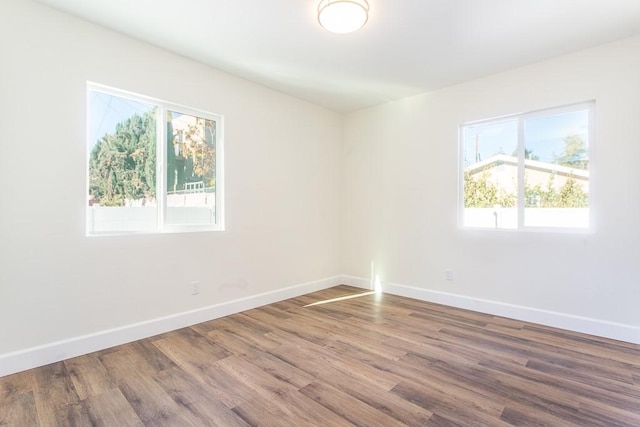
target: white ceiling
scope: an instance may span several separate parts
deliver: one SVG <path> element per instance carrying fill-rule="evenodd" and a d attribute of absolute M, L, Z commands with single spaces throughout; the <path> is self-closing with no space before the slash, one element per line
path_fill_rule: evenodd
<path fill-rule="evenodd" d="M 640 33 L 640 0 L 370 0 L 370 18 L 365 27 L 356 33 L 341 35 L 329 34 L 318 25 L 316 16 L 317 0 L 37 0 L 43 3 L 255 82 L 340 112 L 347 112 L 473 79 L 518 66 Z"/>

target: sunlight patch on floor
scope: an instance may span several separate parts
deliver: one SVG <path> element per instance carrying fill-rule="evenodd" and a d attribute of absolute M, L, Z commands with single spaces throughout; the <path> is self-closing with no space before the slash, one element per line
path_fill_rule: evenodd
<path fill-rule="evenodd" d="M 369 291 L 363 293 L 334 298 L 313 303 L 303 306 L 306 307 L 304 308 L 313 306 L 326 304 L 345 300 L 361 297 L 375 294 L 377 292 L 373 291 Z"/>

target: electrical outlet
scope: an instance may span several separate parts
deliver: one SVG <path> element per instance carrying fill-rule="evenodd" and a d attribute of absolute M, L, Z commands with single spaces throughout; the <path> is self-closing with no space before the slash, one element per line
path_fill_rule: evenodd
<path fill-rule="evenodd" d="M 448 269 L 446 270 L 445 271 L 445 280 L 449 281 L 453 281 L 453 271 L 452 269 Z"/>
<path fill-rule="evenodd" d="M 200 292 L 199 281 L 194 281 L 192 282 L 191 283 L 191 295 L 194 296 L 199 294 Z"/>

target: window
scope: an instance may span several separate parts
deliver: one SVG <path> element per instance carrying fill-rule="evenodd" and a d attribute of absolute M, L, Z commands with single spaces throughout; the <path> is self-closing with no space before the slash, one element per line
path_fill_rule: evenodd
<path fill-rule="evenodd" d="M 161 101 L 96 85 L 88 84 L 88 178 L 87 235 L 206 230 L 222 230 L 221 160 L 223 121 L 221 116 L 174 105 Z"/>
<path fill-rule="evenodd" d="M 462 126 L 461 141 L 463 197 L 462 203 L 461 222 L 464 227 L 507 229 L 585 229 L 590 227 L 590 153 L 594 104 L 588 103 L 503 118 L 472 123 Z"/>

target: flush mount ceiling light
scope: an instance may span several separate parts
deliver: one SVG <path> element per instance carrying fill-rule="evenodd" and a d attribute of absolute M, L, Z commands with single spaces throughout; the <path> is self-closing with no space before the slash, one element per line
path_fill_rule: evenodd
<path fill-rule="evenodd" d="M 322 27 L 331 32 L 341 34 L 349 33 L 355 31 L 364 26 L 368 19 L 369 6 L 367 0 L 321 0 L 318 6 L 318 21 Z"/>

